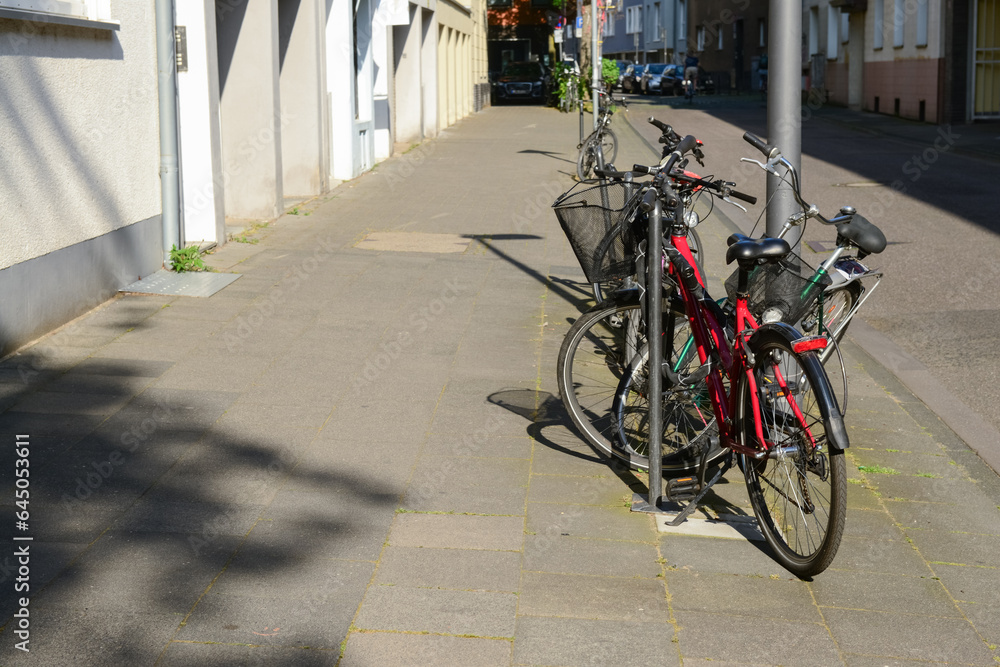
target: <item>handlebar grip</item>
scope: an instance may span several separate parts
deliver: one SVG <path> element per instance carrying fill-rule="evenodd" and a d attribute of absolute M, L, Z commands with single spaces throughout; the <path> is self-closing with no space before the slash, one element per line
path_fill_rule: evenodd
<path fill-rule="evenodd" d="M 753 196 L 749 195 L 734 190 L 730 192 L 730 196 L 741 200 L 753 205 L 757 203 L 757 198 Z"/>
<path fill-rule="evenodd" d="M 653 169 L 647 166 L 636 164 L 634 164 L 632 170 L 634 172 L 638 172 L 644 174 L 650 174 L 655 173 Z"/>
<path fill-rule="evenodd" d="M 651 116 L 648 118 L 648 122 L 653 125 L 660 130 L 665 133 L 671 131 L 671 127 L 664 123 Z"/>
<path fill-rule="evenodd" d="M 761 138 L 749 132 L 744 132 L 743 139 L 756 148 L 769 159 L 773 158 L 777 150 L 776 148 L 768 144 Z"/>
<path fill-rule="evenodd" d="M 622 180 L 632 172 L 622 172 L 611 169 L 604 169 L 594 168 L 595 175 L 602 179 L 613 179 Z"/>
<path fill-rule="evenodd" d="M 675 148 L 674 152 L 678 153 L 682 155 L 691 150 L 697 146 L 697 139 L 692 135 L 687 135 L 681 140 Z"/>

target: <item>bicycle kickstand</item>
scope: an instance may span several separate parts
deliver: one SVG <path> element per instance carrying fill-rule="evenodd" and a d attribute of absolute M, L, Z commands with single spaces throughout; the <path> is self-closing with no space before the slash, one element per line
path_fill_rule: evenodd
<path fill-rule="evenodd" d="M 709 453 L 718 449 L 718 435 L 713 435 L 705 445 L 703 445 L 699 463 L 697 477 L 688 477 L 669 480 L 667 486 L 667 497 L 671 500 L 677 501 L 679 495 L 681 499 L 697 492 L 680 513 L 671 521 L 667 525 L 674 527 L 684 522 L 697 508 L 702 499 L 714 485 L 728 470 L 732 464 L 732 456 L 728 456 L 723 464 L 706 484 L 705 477 L 707 470 Z"/>

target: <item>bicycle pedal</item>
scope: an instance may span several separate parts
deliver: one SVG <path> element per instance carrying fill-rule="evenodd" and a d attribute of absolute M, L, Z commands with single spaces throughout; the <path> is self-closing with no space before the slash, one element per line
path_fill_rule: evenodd
<path fill-rule="evenodd" d="M 688 501 L 697 496 L 701 488 L 697 478 L 692 476 L 679 478 L 668 479 L 666 486 L 666 494 L 667 500 L 674 502 L 679 502 Z"/>

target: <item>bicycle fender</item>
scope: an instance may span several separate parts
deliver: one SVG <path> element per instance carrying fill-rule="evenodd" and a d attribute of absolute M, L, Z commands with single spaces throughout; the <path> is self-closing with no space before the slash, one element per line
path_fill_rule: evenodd
<path fill-rule="evenodd" d="M 804 370 L 814 377 L 821 378 L 822 382 L 814 383 L 813 389 L 819 398 L 820 410 L 829 443 L 832 448 L 841 451 L 849 447 L 849 438 L 833 391 L 821 362 L 815 351 L 808 351 L 798 355 Z M 749 340 L 750 350 L 755 354 L 766 341 L 781 340 L 791 346 L 804 336 L 789 324 L 778 322 L 762 325 L 752 334 Z"/>

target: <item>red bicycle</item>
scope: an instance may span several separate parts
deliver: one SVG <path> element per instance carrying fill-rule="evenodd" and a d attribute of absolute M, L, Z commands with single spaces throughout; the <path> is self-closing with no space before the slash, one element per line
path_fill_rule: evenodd
<path fill-rule="evenodd" d="M 727 315 L 707 293 L 686 242 L 683 202 L 674 189 L 672 166 L 697 143 L 690 135 L 681 142 L 654 179 L 641 204 L 656 232 L 668 225 L 670 242 L 662 247 L 662 260 L 651 242 L 645 294 L 652 304 L 663 298 L 679 297 L 690 328 L 687 341 L 672 340 L 677 327 L 660 319 L 661 308 L 649 308 L 649 332 L 660 331 L 660 336 L 648 335 L 645 347 L 635 355 L 617 390 L 614 411 L 619 425 L 631 419 L 636 428 L 660 437 L 671 428 L 663 412 L 665 394 L 695 393 L 686 402 L 690 410 L 711 409 L 716 429 L 700 443 L 701 457 L 697 478 L 668 479 L 667 498 L 691 500 L 673 523 L 683 522 L 709 490 L 735 462 L 742 470 L 759 528 L 781 564 L 799 577 L 809 577 L 827 569 L 839 548 L 846 516 L 846 467 L 843 450 L 850 444 L 838 404 L 818 354 L 829 343 L 825 336 L 804 336 L 788 324 L 776 322 L 759 325 L 748 309 L 749 274 L 758 264 L 781 261 L 792 251 L 786 240 L 771 238 L 754 239 L 738 234 L 730 236 L 726 262 L 739 265 L 734 318 Z M 663 267 L 668 269 L 670 295 L 661 296 Z M 650 359 L 659 359 L 660 373 L 650 373 Z M 766 155 L 773 149 L 757 140 Z M 708 399 L 703 409 L 697 397 Z"/>

